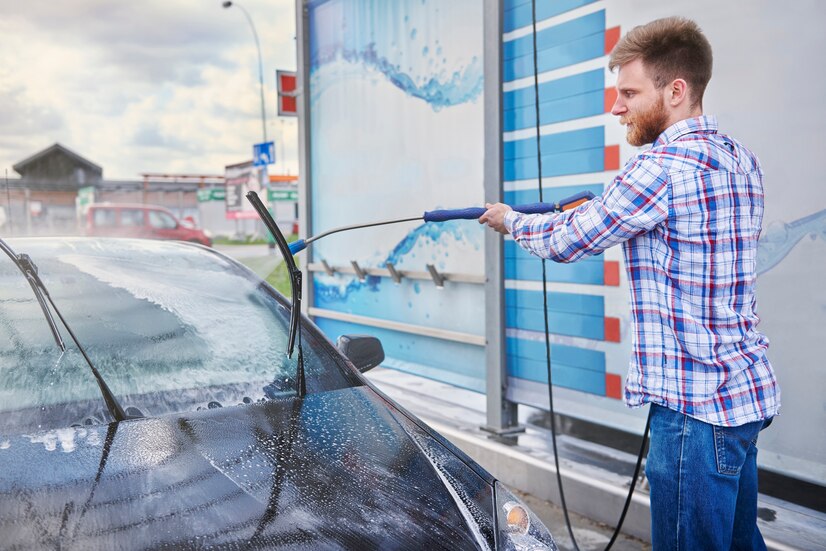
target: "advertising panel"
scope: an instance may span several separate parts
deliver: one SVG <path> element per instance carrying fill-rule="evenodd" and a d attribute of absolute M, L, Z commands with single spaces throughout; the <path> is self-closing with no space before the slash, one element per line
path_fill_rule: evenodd
<path fill-rule="evenodd" d="M 340 226 L 385 219 L 420 216 L 427 210 L 480 205 L 483 201 L 482 3 L 475 0 L 398 0 L 329 0 L 308 3 L 310 61 L 310 154 L 312 235 Z M 484 288 L 480 283 L 449 281 L 439 288 L 431 279 L 404 277 L 396 284 L 386 271 L 389 262 L 397 272 L 427 274 L 429 264 L 438 272 L 483 281 L 483 229 L 473 220 L 439 224 L 409 223 L 333 235 L 311 246 L 312 262 L 325 262 L 335 273 L 313 272 L 313 316 L 332 339 L 343 332 L 381 332 L 388 365 L 482 391 L 484 387 L 484 348 L 478 343 L 484 332 Z M 352 268 L 354 260 L 361 270 L 382 270 L 381 275 L 359 276 Z"/>
<path fill-rule="evenodd" d="M 258 215 L 246 199 L 245 195 L 249 191 L 255 191 L 260 194 L 260 181 L 259 168 L 253 165 L 252 161 L 225 166 L 225 195 L 226 219 L 235 220 L 258 219 Z"/>
<path fill-rule="evenodd" d="M 826 325 L 826 291 L 820 281 L 826 269 L 826 195 L 816 161 L 822 149 L 821 127 L 811 121 L 826 121 L 826 109 L 815 93 L 825 76 L 803 61 L 826 45 L 810 2 L 790 5 L 773 2 L 723 3 L 706 0 L 678 5 L 638 0 L 578 1 L 537 4 L 537 57 L 544 194 L 552 199 L 586 188 L 599 194 L 637 149 L 627 144 L 624 129 L 610 111 L 616 96 L 616 74 L 607 69 L 607 56 L 620 37 L 634 27 L 662 17 L 682 15 L 700 24 L 714 48 L 714 73 L 703 100 L 704 113 L 717 116 L 721 131 L 741 141 L 759 156 L 764 173 L 765 211 L 757 258 L 757 311 L 761 319 L 758 329 L 770 338 L 769 356 L 782 390 L 781 414 L 760 438 L 760 466 L 822 484 L 826 481 L 826 440 L 821 435 L 826 418 L 822 389 L 826 387 L 826 376 L 819 347 Z M 621 399 L 630 355 L 631 323 L 624 262 L 618 246 L 601 255 L 568 265 L 548 264 L 550 323 L 556 410 L 624 430 L 643 430 L 645 410 L 627 410 Z M 513 204 L 538 200 L 538 182 L 535 135 L 534 70 L 531 2 L 504 0 L 503 36 L 503 101 L 505 200 Z M 506 290 L 509 399 L 547 408 L 540 264 L 512 243 L 506 243 Z"/>

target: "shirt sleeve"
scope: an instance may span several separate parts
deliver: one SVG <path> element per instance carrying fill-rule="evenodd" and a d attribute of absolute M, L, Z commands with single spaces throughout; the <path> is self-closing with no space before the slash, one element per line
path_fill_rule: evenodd
<path fill-rule="evenodd" d="M 632 160 L 612 182 L 601 196 L 591 200 L 570 211 L 543 215 L 527 215 L 511 211 L 506 214 L 504 224 L 516 242 L 530 253 L 540 257 L 564 263 L 576 261 L 584 256 L 598 254 L 609 248 L 650 230 L 667 219 L 669 195 L 668 175 L 657 161 L 646 155 L 641 155 Z"/>

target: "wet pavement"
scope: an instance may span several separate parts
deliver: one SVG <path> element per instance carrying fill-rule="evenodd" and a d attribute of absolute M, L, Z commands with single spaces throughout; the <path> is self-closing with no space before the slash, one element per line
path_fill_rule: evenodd
<path fill-rule="evenodd" d="M 518 496 L 545 524 L 551 530 L 560 551 L 574 551 L 567 529 L 562 508 L 555 504 L 520 491 L 514 491 Z M 599 551 L 604 550 L 615 528 L 602 524 L 570 511 L 569 515 L 578 546 L 581 551 Z M 615 551 L 647 551 L 651 549 L 650 544 L 634 537 L 621 533 L 611 548 Z"/>

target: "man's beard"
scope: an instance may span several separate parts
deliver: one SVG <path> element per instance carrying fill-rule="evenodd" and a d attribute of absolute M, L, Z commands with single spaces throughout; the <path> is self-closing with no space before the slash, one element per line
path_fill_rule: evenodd
<path fill-rule="evenodd" d="M 657 138 L 667 127 L 668 115 L 664 107 L 664 103 L 661 96 L 656 103 L 646 111 L 642 112 L 635 116 L 626 120 L 633 125 L 628 128 L 627 135 L 627 140 L 630 145 L 637 147 L 654 142 Z"/>

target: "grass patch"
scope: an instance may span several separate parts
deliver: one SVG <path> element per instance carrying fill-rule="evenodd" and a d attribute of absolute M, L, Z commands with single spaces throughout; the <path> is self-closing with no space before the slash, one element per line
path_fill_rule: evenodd
<path fill-rule="evenodd" d="M 215 236 L 213 239 L 213 245 L 246 245 L 267 244 L 267 239 L 259 237 L 246 236 L 239 238 L 233 238 L 226 236 Z"/>
<path fill-rule="evenodd" d="M 291 294 L 290 284 L 290 280 L 286 264 L 283 260 L 279 250 L 276 248 L 269 251 L 267 255 L 244 258 L 238 258 L 238 261 L 245 265 L 257 274 L 271 285 L 278 291 L 289 298 Z M 266 244 L 268 241 L 231 241 L 225 239 L 223 243 L 216 241 L 216 244 L 233 245 L 262 244 Z M 286 241 L 290 243 L 298 239 L 297 233 L 285 236 Z M 294 257 L 295 264 L 300 267 L 300 262 L 298 258 Z M 273 263 L 277 263 L 274 269 L 269 268 Z"/>
<path fill-rule="evenodd" d="M 271 285 L 282 294 L 289 298 L 291 295 L 290 279 L 286 263 L 282 261 L 278 265 L 265 279 Z M 298 258 L 295 258 L 296 265 L 300 267 Z"/>

